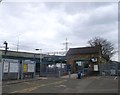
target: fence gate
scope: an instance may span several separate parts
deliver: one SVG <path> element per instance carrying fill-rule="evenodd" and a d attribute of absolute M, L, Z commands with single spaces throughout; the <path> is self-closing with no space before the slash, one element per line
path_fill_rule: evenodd
<path fill-rule="evenodd" d="M 58 63 L 50 64 L 52 63 L 48 63 L 46 64 L 41 64 L 40 67 L 40 76 L 53 77 L 59 77 L 63 75 L 67 74 L 67 65 L 64 63 Z"/>

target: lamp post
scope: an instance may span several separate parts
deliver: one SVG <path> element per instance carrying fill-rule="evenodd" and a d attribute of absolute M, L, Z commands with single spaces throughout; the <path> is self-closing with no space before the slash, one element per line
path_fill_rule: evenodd
<path fill-rule="evenodd" d="M 35 50 L 40 52 L 40 56 L 39 57 L 40 61 L 40 65 L 39 70 L 40 68 L 39 74 L 39 78 L 41 73 L 41 67 L 42 59 L 41 52 L 42 54 L 42 49 L 35 49 Z"/>

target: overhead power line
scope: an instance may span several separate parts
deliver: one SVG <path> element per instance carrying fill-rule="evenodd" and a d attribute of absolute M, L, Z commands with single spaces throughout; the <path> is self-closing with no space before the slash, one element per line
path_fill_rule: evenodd
<path fill-rule="evenodd" d="M 64 55 L 66 53 L 64 52 L 59 51 L 57 52 L 45 52 L 45 54 L 52 55 Z"/>
<path fill-rule="evenodd" d="M 5 46 L 0 46 L 0 48 L 5 48 Z"/>
<path fill-rule="evenodd" d="M 69 43 L 68 41 L 66 37 L 66 42 L 62 44 L 65 45 L 65 48 L 67 54 L 68 49 L 68 45 L 72 43 Z"/>

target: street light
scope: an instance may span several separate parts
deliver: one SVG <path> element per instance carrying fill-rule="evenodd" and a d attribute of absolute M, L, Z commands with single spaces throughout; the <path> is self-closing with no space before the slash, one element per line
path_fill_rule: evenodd
<path fill-rule="evenodd" d="M 41 67 L 42 59 L 41 52 L 42 54 L 42 49 L 35 49 L 36 51 L 40 51 L 40 57 L 39 55 L 40 61 L 40 67 L 39 67 L 40 69 L 39 74 L 39 78 L 41 73 Z"/>

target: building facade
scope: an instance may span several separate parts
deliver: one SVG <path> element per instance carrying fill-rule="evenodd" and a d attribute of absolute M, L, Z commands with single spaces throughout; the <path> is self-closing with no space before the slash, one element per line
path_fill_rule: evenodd
<path fill-rule="evenodd" d="M 85 74 L 99 74 L 100 68 L 99 70 L 99 66 L 100 64 L 104 64 L 106 63 L 106 59 L 102 57 L 101 51 L 99 46 L 95 47 L 88 47 L 74 48 L 70 48 L 66 55 L 67 63 L 68 64 L 72 65 L 71 66 L 71 73 L 77 73 L 79 71 L 83 72 Z"/>

